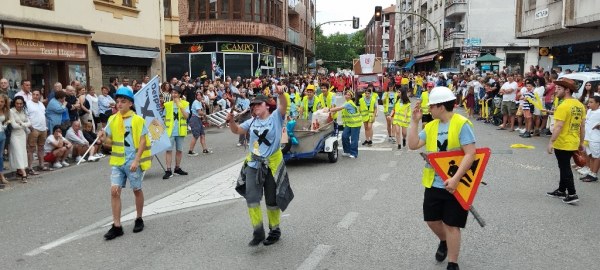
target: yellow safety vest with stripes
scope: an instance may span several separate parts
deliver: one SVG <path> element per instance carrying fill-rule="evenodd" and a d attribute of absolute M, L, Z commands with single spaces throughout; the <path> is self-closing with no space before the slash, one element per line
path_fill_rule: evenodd
<path fill-rule="evenodd" d="M 350 113 L 345 109 L 342 110 L 342 119 L 344 126 L 349 127 L 361 127 L 362 123 L 362 118 L 358 108 L 352 100 L 348 100 L 344 106 L 345 108 L 346 104 L 350 104 L 355 110 L 355 113 L 353 114 Z"/>
<path fill-rule="evenodd" d="M 465 117 L 456 113 L 454 113 L 449 122 L 447 151 L 457 150 L 461 147 L 459 139 L 460 132 L 464 124 L 467 123 L 472 126 L 474 125 Z M 434 120 L 426 124 L 424 129 L 426 134 L 425 151 L 428 153 L 438 152 L 438 129 L 440 121 L 439 119 L 434 119 Z M 435 172 L 433 168 L 427 163 L 423 170 L 422 183 L 424 187 L 431 188 L 434 181 Z"/>
<path fill-rule="evenodd" d="M 109 120 L 112 140 L 112 149 L 109 164 L 112 166 L 121 166 L 125 164 L 126 160 L 125 156 L 124 133 L 117 132 L 120 128 L 114 120 L 115 115 L 110 116 Z M 145 122 L 143 117 L 133 114 L 131 121 L 131 129 L 134 146 L 137 150 L 139 147 L 139 141 Z M 146 146 L 143 152 L 139 164 L 141 170 L 145 171 L 151 167 L 151 142 L 147 135 L 143 135 L 146 136 Z"/>
<path fill-rule="evenodd" d="M 427 91 L 423 91 L 421 95 L 421 103 L 420 107 L 423 114 L 429 114 L 429 108 L 428 104 L 429 96 L 428 98 L 429 92 Z"/>
<path fill-rule="evenodd" d="M 184 116 L 182 112 L 190 105 L 186 100 L 181 100 L 178 110 L 181 110 L 178 114 L 178 126 L 179 136 L 186 136 L 188 131 L 187 126 L 187 120 Z M 167 136 L 171 136 L 173 128 L 174 118 L 173 105 L 173 101 L 164 103 L 165 115 L 165 125 L 167 129 Z"/>
<path fill-rule="evenodd" d="M 369 120 L 369 118 L 374 115 L 375 105 L 377 102 L 377 98 L 373 95 L 372 94 L 370 101 L 371 101 L 368 108 L 366 104 L 365 97 L 360 98 L 359 103 L 362 120 L 364 122 L 370 121 Z"/>
<path fill-rule="evenodd" d="M 308 96 L 304 96 L 303 101 L 302 99 L 303 107 L 303 112 L 302 119 L 309 120 L 309 114 L 308 105 L 309 103 Z M 312 111 L 313 113 L 317 111 L 320 102 L 318 96 L 313 96 L 313 102 Z"/>
<path fill-rule="evenodd" d="M 317 97 L 319 97 L 319 101 L 321 105 L 321 108 L 329 108 L 333 107 L 330 105 L 333 103 L 333 99 L 335 96 L 335 94 L 332 94 L 330 91 L 328 95 L 325 99 L 323 93 L 322 93 Z M 332 119 L 337 119 L 338 115 L 338 113 L 337 112 L 332 114 Z"/>
<path fill-rule="evenodd" d="M 394 111 L 393 124 L 396 125 L 403 127 L 409 127 L 411 115 L 412 114 L 411 110 L 410 103 L 406 103 L 406 104 L 400 102 L 396 102 L 394 106 Z"/>
<path fill-rule="evenodd" d="M 291 98 L 289 94 L 290 93 L 284 92 L 284 96 L 287 102 L 286 112 L 289 116 L 290 112 L 290 109 L 292 104 L 291 103 Z"/>

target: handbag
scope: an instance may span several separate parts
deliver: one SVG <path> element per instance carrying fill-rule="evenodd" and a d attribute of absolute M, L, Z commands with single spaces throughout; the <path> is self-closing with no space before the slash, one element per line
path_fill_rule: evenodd
<path fill-rule="evenodd" d="M 585 150 L 576 150 L 573 154 L 573 158 L 574 162 L 577 166 L 582 167 L 586 165 L 587 161 L 587 156 L 585 152 Z"/>

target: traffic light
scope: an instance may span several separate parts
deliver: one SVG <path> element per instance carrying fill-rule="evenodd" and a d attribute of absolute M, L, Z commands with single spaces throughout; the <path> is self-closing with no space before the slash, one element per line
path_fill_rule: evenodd
<path fill-rule="evenodd" d="M 376 6 L 375 9 L 375 21 L 381 21 L 382 11 L 382 7 L 380 6 Z"/>
<path fill-rule="evenodd" d="M 360 28 L 359 21 L 359 17 L 353 17 L 353 29 L 358 29 Z"/>

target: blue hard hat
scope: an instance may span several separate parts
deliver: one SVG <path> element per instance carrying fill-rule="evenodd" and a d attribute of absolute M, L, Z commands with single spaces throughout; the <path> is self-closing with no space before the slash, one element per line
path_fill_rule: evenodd
<path fill-rule="evenodd" d="M 116 98 L 120 97 L 124 97 L 134 102 L 134 95 L 132 90 L 127 87 L 123 86 L 121 86 L 121 87 L 117 89 L 115 96 Z"/>

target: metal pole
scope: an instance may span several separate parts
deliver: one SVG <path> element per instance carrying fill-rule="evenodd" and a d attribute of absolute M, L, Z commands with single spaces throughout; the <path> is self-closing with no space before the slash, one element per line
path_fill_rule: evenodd
<path fill-rule="evenodd" d="M 399 11 L 395 11 L 394 13 L 399 14 L 413 15 L 418 17 L 422 19 L 428 23 L 433 29 L 437 38 L 438 48 L 438 54 L 441 53 L 442 49 L 441 44 L 441 38 L 437 29 L 434 24 L 429 21 L 428 19 L 421 15 L 416 13 Z M 435 59 L 436 63 L 436 69 L 439 69 L 439 60 L 437 59 Z"/>

